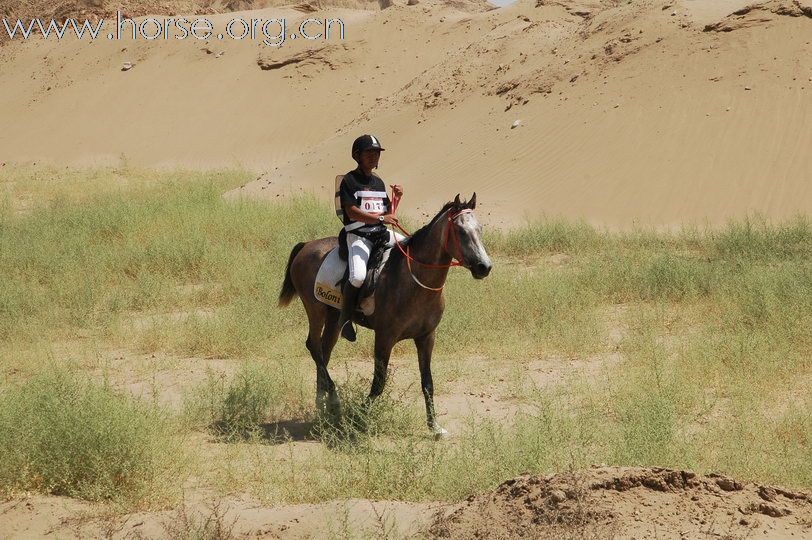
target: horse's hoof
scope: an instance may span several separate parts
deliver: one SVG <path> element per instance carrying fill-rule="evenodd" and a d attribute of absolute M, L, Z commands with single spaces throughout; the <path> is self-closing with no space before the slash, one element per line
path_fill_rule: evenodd
<path fill-rule="evenodd" d="M 449 437 L 449 432 L 445 429 L 441 427 L 438 426 L 433 429 L 434 440 L 437 441 L 445 439 Z"/>
<path fill-rule="evenodd" d="M 339 398 L 337 394 L 329 394 L 326 405 L 328 413 L 336 415 L 340 415 L 341 411 L 341 403 Z"/>

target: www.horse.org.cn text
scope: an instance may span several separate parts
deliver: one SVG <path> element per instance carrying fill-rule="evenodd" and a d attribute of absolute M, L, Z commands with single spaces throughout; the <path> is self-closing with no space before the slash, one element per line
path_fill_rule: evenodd
<path fill-rule="evenodd" d="M 307 18 L 293 28 L 290 34 L 286 18 L 273 18 L 269 19 L 236 17 L 229 20 L 221 32 L 208 18 L 198 18 L 191 20 L 185 17 L 148 17 L 137 21 L 123 16 L 119 10 L 115 22 L 103 19 L 93 22 L 86 19 L 80 22 L 70 17 L 61 22 L 53 20 L 45 22 L 37 18 L 29 21 L 1 19 L 8 38 L 25 40 L 39 34 L 46 39 L 60 40 L 72 35 L 79 39 L 138 40 L 184 40 L 190 38 L 201 40 L 245 40 L 260 41 L 269 47 L 280 47 L 287 40 L 303 39 L 308 40 L 345 40 L 345 27 L 342 18 Z M 112 25 L 111 30 L 106 28 L 106 24 Z"/>

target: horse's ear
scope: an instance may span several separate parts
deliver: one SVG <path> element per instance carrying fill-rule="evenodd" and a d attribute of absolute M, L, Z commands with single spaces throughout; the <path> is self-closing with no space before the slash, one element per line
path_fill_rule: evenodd
<path fill-rule="evenodd" d="M 468 203 L 468 207 L 473 210 L 474 208 L 475 210 L 476 202 L 476 192 L 474 192 L 471 198 Z"/>
<path fill-rule="evenodd" d="M 461 205 L 460 196 L 460 194 L 458 193 L 453 201 L 455 206 L 458 207 Z"/>

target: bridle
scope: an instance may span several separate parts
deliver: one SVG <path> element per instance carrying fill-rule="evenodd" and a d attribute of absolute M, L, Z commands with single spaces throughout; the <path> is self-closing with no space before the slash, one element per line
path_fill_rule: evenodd
<path fill-rule="evenodd" d="M 404 249 L 400 242 L 395 242 L 401 252 L 406 258 L 410 275 L 417 285 L 427 290 L 438 292 L 443 290 L 445 283 L 440 287 L 430 287 L 424 284 L 415 276 L 411 266 L 412 262 L 428 268 L 448 268 L 456 266 L 460 266 L 465 267 L 464 255 L 454 221 L 458 217 L 464 214 L 473 213 L 473 210 L 466 208 L 453 213 L 448 211 L 447 215 L 448 227 L 447 227 L 443 244 L 443 248 L 446 253 L 451 259 L 450 264 L 433 264 L 421 262 L 413 258 L 410 254 L 410 245 Z M 453 260 L 456 258 L 448 249 L 449 240 L 452 235 L 457 246 L 460 256 L 459 260 Z M 397 226 L 406 236 L 411 236 L 403 227 L 398 224 Z"/>

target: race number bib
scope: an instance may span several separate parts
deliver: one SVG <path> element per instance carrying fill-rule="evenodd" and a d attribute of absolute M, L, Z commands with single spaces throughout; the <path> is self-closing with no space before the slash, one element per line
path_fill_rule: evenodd
<path fill-rule="evenodd" d="M 386 193 L 384 192 L 370 191 L 356 192 L 356 195 L 361 200 L 359 208 L 365 212 L 378 215 L 383 214 L 387 211 L 385 201 Z"/>

